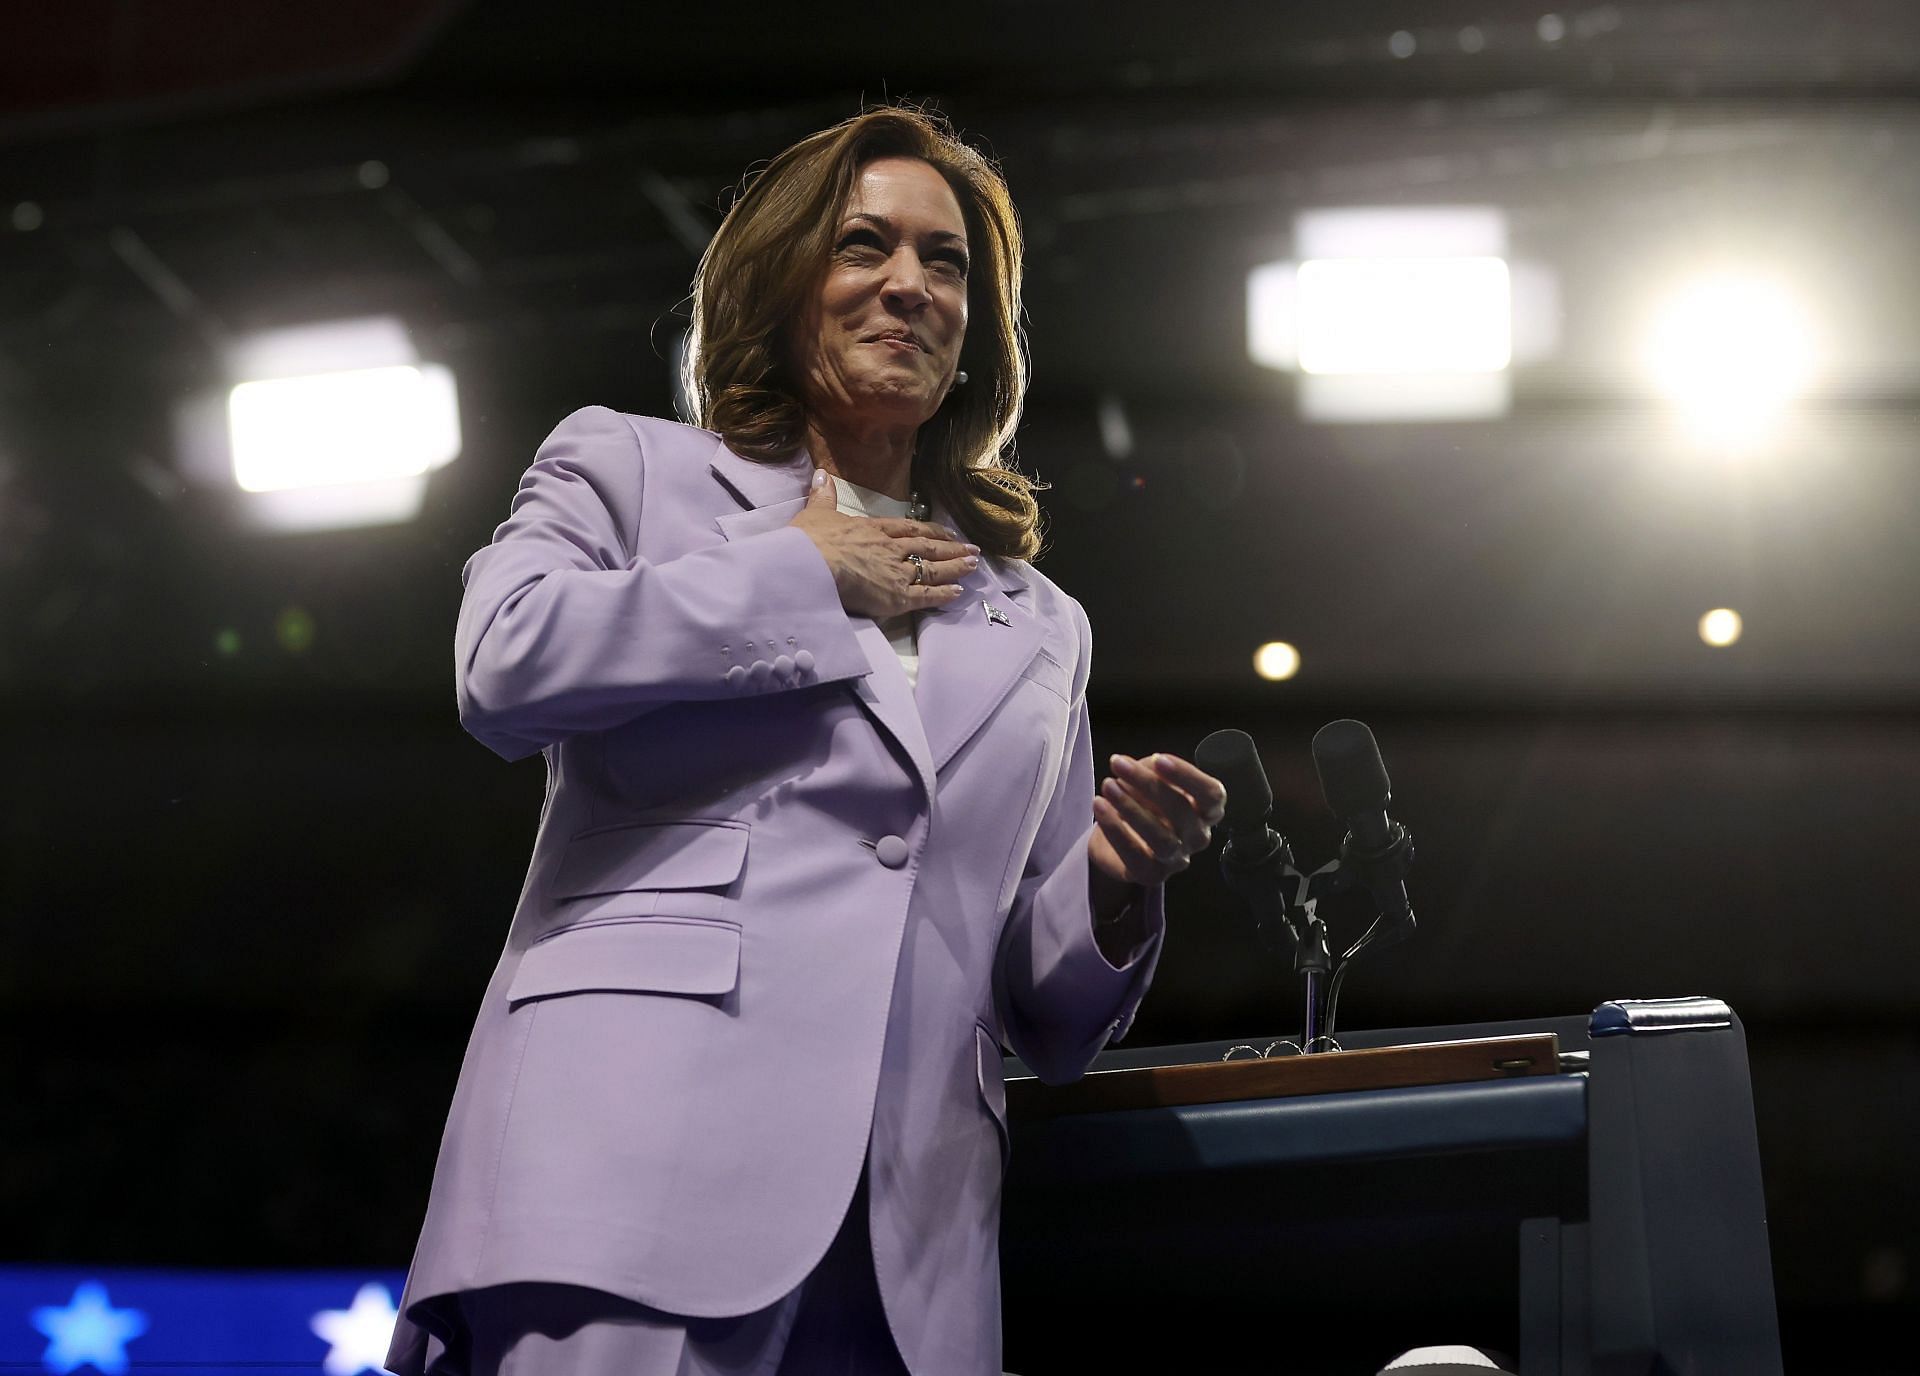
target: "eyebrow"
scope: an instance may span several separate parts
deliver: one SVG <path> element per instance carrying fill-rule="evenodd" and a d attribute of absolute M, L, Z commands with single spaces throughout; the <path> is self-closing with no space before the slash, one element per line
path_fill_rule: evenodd
<path fill-rule="evenodd" d="M 849 222 L 864 221 L 874 224 L 894 233 L 898 233 L 898 226 L 890 218 L 863 212 L 858 212 L 848 217 Z M 953 242 L 966 247 L 965 235 L 946 230 L 934 230 L 924 237 L 941 242 Z"/>

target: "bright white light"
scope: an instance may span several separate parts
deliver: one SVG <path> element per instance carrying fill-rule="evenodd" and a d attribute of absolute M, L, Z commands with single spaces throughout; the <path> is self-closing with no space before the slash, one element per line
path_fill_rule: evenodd
<path fill-rule="evenodd" d="M 1730 646 L 1740 639 L 1743 627 L 1742 617 L 1736 611 L 1726 608 L 1718 608 L 1705 613 L 1699 620 L 1699 636 L 1706 644 L 1717 648 Z"/>
<path fill-rule="evenodd" d="M 1296 675 L 1301 665 L 1301 656 L 1294 646 L 1285 642 L 1276 641 L 1260 645 L 1253 657 L 1255 671 L 1264 679 L 1271 681 L 1282 681 L 1290 679 Z"/>
<path fill-rule="evenodd" d="M 385 1372 L 385 1359 L 398 1316 L 391 1294 L 383 1284 L 370 1283 L 360 1286 L 349 1309 L 321 1311 L 310 1318 L 311 1331 L 330 1345 L 321 1367 L 326 1376 L 356 1376 L 363 1372 Z"/>
<path fill-rule="evenodd" d="M 264 531 L 309 531 L 398 523 L 415 518 L 424 503 L 430 473 L 458 457 L 461 442 L 454 379 L 445 367 L 420 363 L 404 323 L 394 317 L 367 317 L 279 328 L 239 338 L 227 351 L 226 372 L 235 385 L 218 392 L 197 392 L 178 401 L 175 413 L 177 461 L 182 474 L 197 484 L 231 489 L 234 515 L 241 523 Z"/>
<path fill-rule="evenodd" d="M 1531 357 L 1553 351 L 1552 329 L 1516 329 L 1551 304 L 1551 274 L 1514 272 L 1508 265 L 1505 215 L 1495 207 L 1461 206 L 1332 208 L 1302 212 L 1295 220 L 1296 261 L 1262 264 L 1248 278 L 1248 347 L 1251 358 L 1265 366 L 1303 371 L 1297 394 L 1302 415 L 1315 421 L 1398 421 L 1483 418 L 1504 414 L 1510 403 L 1509 367 L 1523 347 Z"/>
<path fill-rule="evenodd" d="M 450 460 L 459 449 L 458 418 L 451 377 L 444 369 L 394 366 L 241 383 L 229 395 L 229 420 L 234 477 L 243 491 L 262 492 L 373 482 L 420 475 Z"/>
<path fill-rule="evenodd" d="M 1482 257 L 1443 259 L 1350 259 L 1305 261 L 1298 268 L 1299 353 L 1301 370 L 1314 374 L 1422 374 L 1499 372 L 1511 358 L 1511 317 L 1508 267 L 1502 259 Z"/>
<path fill-rule="evenodd" d="M 1643 353 L 1644 366 L 1656 384 L 1676 403 L 1689 430 L 1700 440 L 1732 449 L 1748 449 L 1767 436 L 1812 378 L 1815 361 L 1813 334 L 1802 308 L 1782 285 L 1764 278 L 1724 274 L 1698 279 L 1674 295 L 1652 321 Z"/>
<path fill-rule="evenodd" d="M 1506 215 L 1496 207 L 1465 205 L 1433 206 L 1348 207 L 1311 209 L 1297 213 L 1293 230 L 1297 259 L 1506 257 L 1507 251 Z"/>
<path fill-rule="evenodd" d="M 1274 369 L 1292 369 L 1298 367 L 1298 264 L 1288 261 L 1263 264 L 1250 271 L 1248 279 L 1247 302 L 1248 354 L 1255 363 Z"/>

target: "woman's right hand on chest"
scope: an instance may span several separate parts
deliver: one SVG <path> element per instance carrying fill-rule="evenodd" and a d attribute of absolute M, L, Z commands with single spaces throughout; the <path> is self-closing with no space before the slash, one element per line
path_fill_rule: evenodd
<path fill-rule="evenodd" d="M 836 487 L 823 470 L 816 470 L 816 479 L 805 504 L 791 524 L 808 535 L 828 563 L 844 608 L 851 613 L 879 619 L 945 605 L 960 596 L 958 581 L 979 564 L 979 547 L 957 540 L 951 532 L 933 524 L 902 519 L 847 516 L 836 509 Z M 916 583 L 912 555 L 923 560 L 924 582 Z"/>

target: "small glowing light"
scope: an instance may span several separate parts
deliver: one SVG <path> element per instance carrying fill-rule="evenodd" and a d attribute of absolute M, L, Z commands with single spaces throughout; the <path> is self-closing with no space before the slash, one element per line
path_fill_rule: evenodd
<path fill-rule="evenodd" d="M 1537 34 L 1541 41 L 1550 44 L 1559 42 L 1566 36 L 1567 28 L 1565 20 L 1556 13 L 1542 14 L 1537 23 Z"/>
<path fill-rule="evenodd" d="M 295 606 L 283 609 L 276 620 L 275 628 L 276 638 L 283 649 L 294 654 L 302 654 L 311 647 L 316 635 L 316 626 L 312 615 L 302 608 Z"/>
<path fill-rule="evenodd" d="M 1392 34 L 1389 40 L 1389 50 L 1392 56 L 1399 59 L 1407 58 L 1413 55 L 1417 47 L 1415 36 L 1409 31 L 1401 30 Z"/>
<path fill-rule="evenodd" d="M 1461 29 L 1456 38 L 1461 51 L 1471 54 L 1481 52 L 1485 46 L 1485 37 L 1482 30 L 1474 26 L 1468 26 Z"/>
<path fill-rule="evenodd" d="M 1253 657 L 1255 670 L 1264 679 L 1271 681 L 1282 681 L 1290 679 L 1296 675 L 1301 665 L 1301 656 L 1294 646 L 1285 642 L 1275 641 L 1260 645 Z"/>
<path fill-rule="evenodd" d="M 1794 400 L 1804 391 L 1814 371 L 1814 345 L 1808 321 L 1793 296 L 1778 283 L 1757 277 L 1723 274 L 1698 279 L 1674 295 L 1653 320 L 1642 358 L 1649 376 L 1679 407 L 1683 420 L 1696 439 L 1731 449 L 1749 449 L 1768 435 Z"/>
<path fill-rule="evenodd" d="M 1107 458 L 1115 462 L 1121 462 L 1131 457 L 1134 450 L 1134 436 L 1125 406 L 1117 395 L 1108 392 L 1100 398 L 1097 408 L 1097 420 L 1102 446 Z"/>
<path fill-rule="evenodd" d="M 224 657 L 232 657 L 238 654 L 242 647 L 242 639 L 239 631 L 231 627 L 224 627 L 217 632 L 214 641 L 216 652 Z"/>
<path fill-rule="evenodd" d="M 12 226 L 16 231 L 24 233 L 31 232 L 41 227 L 44 222 L 44 213 L 40 205 L 32 201 L 21 201 L 13 207 L 10 218 Z"/>
<path fill-rule="evenodd" d="M 1699 620 L 1699 636 L 1706 644 L 1717 648 L 1730 646 L 1740 639 L 1743 627 L 1742 619 L 1736 611 L 1726 608 L 1718 608 L 1705 613 Z"/>

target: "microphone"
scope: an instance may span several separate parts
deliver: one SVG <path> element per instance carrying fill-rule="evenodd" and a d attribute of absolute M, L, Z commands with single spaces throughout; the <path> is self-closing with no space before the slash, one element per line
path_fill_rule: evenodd
<path fill-rule="evenodd" d="M 1229 889 L 1242 897 L 1250 906 L 1260 939 L 1269 949 L 1284 950 L 1298 941 L 1288 915 L 1287 887 L 1290 876 L 1297 882 L 1290 851 L 1282 837 L 1267 822 L 1273 796 L 1252 738 L 1243 731 L 1224 729 L 1212 733 L 1201 741 L 1194 752 L 1194 764 L 1221 781 L 1227 793 L 1221 825 L 1227 837 L 1221 855 L 1221 874 Z"/>
<path fill-rule="evenodd" d="M 1365 723 L 1344 718 L 1324 725 L 1313 737 L 1312 752 L 1323 792 L 1331 811 L 1346 822 L 1350 831 L 1342 846 L 1342 858 L 1352 865 L 1391 926 L 1381 940 L 1396 940 L 1410 932 L 1415 924 L 1403 881 L 1412 857 L 1411 839 L 1406 830 L 1387 815 L 1392 786 L 1374 737 Z"/>
<path fill-rule="evenodd" d="M 1266 823 L 1272 804 L 1272 792 L 1251 736 L 1241 730 L 1225 729 L 1208 734 L 1197 746 L 1193 760 L 1198 767 L 1222 782 L 1226 792 L 1222 824 L 1228 835 L 1226 854 L 1235 862 L 1252 865 L 1268 859 L 1283 843 L 1282 838 Z"/>

